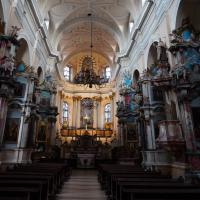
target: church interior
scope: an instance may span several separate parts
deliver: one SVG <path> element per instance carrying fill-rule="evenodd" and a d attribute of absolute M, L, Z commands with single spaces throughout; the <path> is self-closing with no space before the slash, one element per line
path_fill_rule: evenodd
<path fill-rule="evenodd" d="M 200 195 L 200 38 L 200 0 L 0 0 L 0 200 L 79 200 L 83 199 L 106 200 L 197 200 Z"/>

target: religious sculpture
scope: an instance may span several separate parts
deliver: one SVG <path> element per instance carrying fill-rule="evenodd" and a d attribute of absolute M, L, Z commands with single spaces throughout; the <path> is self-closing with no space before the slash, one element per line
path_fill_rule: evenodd
<path fill-rule="evenodd" d="M 152 64 L 149 68 L 149 74 L 152 78 L 156 79 L 165 78 L 169 76 L 170 64 L 169 66 L 167 52 L 167 48 L 163 41 L 162 42 L 161 37 L 158 42 L 154 42 L 153 45 L 156 47 L 157 57 L 154 64 Z"/>
<path fill-rule="evenodd" d="M 197 72 L 198 73 L 200 66 L 200 55 L 199 51 L 200 47 L 200 40 L 199 36 L 200 36 L 199 32 L 197 32 L 191 23 L 189 18 L 185 18 L 182 22 L 182 26 L 173 31 L 171 35 L 173 37 L 171 41 L 171 46 L 169 50 L 175 58 L 176 60 L 176 68 L 171 71 L 172 76 L 174 76 L 178 79 L 181 78 L 185 79 L 190 78 L 190 75 Z"/>

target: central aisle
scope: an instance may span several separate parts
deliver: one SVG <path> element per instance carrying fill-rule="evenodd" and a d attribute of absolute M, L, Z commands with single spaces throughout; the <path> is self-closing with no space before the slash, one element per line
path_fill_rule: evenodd
<path fill-rule="evenodd" d="M 98 182 L 97 177 L 97 171 L 93 170 L 73 170 L 72 174 L 70 178 L 67 182 L 65 182 L 59 194 L 57 194 L 57 196 L 56 200 L 102 200 L 106 200 L 106 196 L 104 192 L 104 191 L 101 190 L 100 185 Z"/>

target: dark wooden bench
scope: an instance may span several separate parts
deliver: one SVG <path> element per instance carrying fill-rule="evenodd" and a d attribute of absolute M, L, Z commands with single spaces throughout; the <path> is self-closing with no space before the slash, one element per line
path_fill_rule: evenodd
<path fill-rule="evenodd" d="M 8 171 L 0 174 L 0 188 L 1 190 L 0 199 L 9 199 L 11 200 L 16 197 L 16 199 L 31 200 L 33 199 L 38 200 L 47 200 L 50 196 L 54 196 L 63 183 L 70 174 L 69 169 L 66 165 L 63 164 L 41 163 L 34 164 L 24 165 L 23 164 L 15 166 L 14 169 Z M 22 190 L 23 187 L 24 193 Z M 16 193 L 16 195 L 12 194 Z"/>
<path fill-rule="evenodd" d="M 181 183 L 171 182 L 146 182 L 143 181 L 139 182 L 133 182 L 129 183 L 123 182 L 119 183 L 119 185 L 116 197 L 115 199 L 120 200 L 126 198 L 123 195 L 123 190 L 126 189 L 158 189 L 156 190 L 165 189 L 196 189 L 194 188 L 199 189 L 199 187 L 194 185 Z"/>
<path fill-rule="evenodd" d="M 106 188 L 106 193 L 107 195 L 111 195 L 111 191 L 112 189 L 115 185 L 115 181 L 116 179 L 121 177 L 122 178 L 127 178 L 125 177 L 129 178 L 131 177 L 134 178 L 150 178 L 148 179 L 156 178 L 165 179 L 168 177 L 164 176 L 163 176 L 159 174 L 146 174 L 146 172 L 139 172 L 141 173 L 133 172 L 122 172 L 120 173 L 111 173 L 109 174 L 111 175 L 107 176 L 105 184 Z"/>
<path fill-rule="evenodd" d="M 27 200 L 42 200 L 41 197 L 41 192 L 40 188 L 36 187 L 32 188 L 34 187 L 6 187 L 2 186 L 4 187 L 0 187 L 0 199 L 4 200 L 4 198 L 13 198 L 13 197 L 26 199 Z"/>
<path fill-rule="evenodd" d="M 183 188 L 141 188 L 135 189 L 127 188 L 123 188 L 123 191 L 124 195 L 121 200 L 123 199 L 124 200 L 158 200 L 158 199 L 169 200 L 173 199 L 180 200 L 199 200 L 200 193 L 200 189 L 193 189 L 187 188 L 189 189 Z"/>
<path fill-rule="evenodd" d="M 0 178 L 0 187 L 34 187 L 32 188 L 38 187 L 41 191 L 41 199 L 43 200 L 47 200 L 48 198 L 48 183 L 47 181 L 33 180 L 16 180 L 10 179 L 12 180 L 6 179 L 4 179 Z"/>
<path fill-rule="evenodd" d="M 118 199 L 121 194 L 121 187 L 123 187 L 125 185 L 130 185 L 139 183 L 143 182 L 148 183 L 166 183 L 178 183 L 177 180 L 175 180 L 167 178 L 166 179 L 164 178 L 159 177 L 155 178 L 145 177 L 138 177 L 140 178 L 130 177 L 125 178 L 123 177 L 119 177 L 118 179 L 117 177 L 112 185 L 110 198 L 111 197 L 113 199 Z"/>
<path fill-rule="evenodd" d="M 48 182 L 48 191 L 49 195 L 53 195 L 55 193 L 55 189 L 54 182 L 52 178 L 52 176 L 48 175 L 44 175 L 32 174 L 16 173 L 13 172 L 13 173 L 0 174 L 0 179 L 4 179 L 2 178 L 9 180 L 30 180 L 28 181 L 40 180 L 42 181 L 43 180 Z"/>

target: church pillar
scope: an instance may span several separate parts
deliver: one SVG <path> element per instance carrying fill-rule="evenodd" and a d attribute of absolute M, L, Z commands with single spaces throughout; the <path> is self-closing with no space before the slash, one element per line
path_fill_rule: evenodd
<path fill-rule="evenodd" d="M 111 112 L 111 116 L 112 128 L 114 131 L 115 123 L 115 106 L 114 93 L 113 94 L 109 96 L 111 101 L 111 110 L 112 108 Z"/>
<path fill-rule="evenodd" d="M 77 113 L 76 121 L 77 125 L 76 123 L 76 128 L 80 128 L 80 111 L 81 99 L 82 99 L 80 95 L 78 98 L 77 96 L 77 106 L 76 115 Z"/>
<path fill-rule="evenodd" d="M 186 148 L 190 151 L 194 151 L 196 150 L 195 139 L 194 128 L 193 126 L 192 113 L 189 103 L 189 102 L 185 97 L 185 99 L 182 104 L 181 109 L 182 114 L 184 117 L 182 118 L 183 122 L 182 125 L 183 123 L 183 130 L 185 138 L 186 144 Z"/>
<path fill-rule="evenodd" d="M 94 121 L 93 124 L 93 128 L 97 129 L 98 125 L 98 98 L 97 97 L 93 98 L 94 103 L 93 101 L 94 105 L 93 115 L 94 117 L 93 116 Z"/>
<path fill-rule="evenodd" d="M 97 113 L 98 117 L 97 122 L 98 120 L 97 127 L 98 128 L 103 128 L 102 124 L 102 120 L 103 116 L 101 112 L 102 108 L 102 99 L 100 96 L 98 99 L 98 104 Z"/>
<path fill-rule="evenodd" d="M 18 144 L 17 146 L 22 148 L 26 148 L 27 147 L 28 135 L 28 124 L 27 120 L 30 116 L 31 112 L 31 104 L 30 104 L 32 99 L 34 84 L 33 80 L 29 79 L 28 81 L 28 85 L 26 93 L 26 100 L 24 104 L 22 113 L 21 118 L 21 122 L 19 131 Z"/>
<path fill-rule="evenodd" d="M 124 130 L 124 124 L 121 124 L 120 135 L 121 133 L 121 144 L 123 147 L 124 143 L 125 136 L 124 133 L 125 135 Z"/>
<path fill-rule="evenodd" d="M 154 123 L 152 119 L 150 119 L 148 123 L 147 121 L 146 131 L 147 135 L 147 149 L 150 150 L 156 149 L 155 138 L 154 127 Z"/>
<path fill-rule="evenodd" d="M 60 104 L 58 109 L 60 114 L 60 126 L 62 129 L 63 121 L 63 104 L 64 100 L 64 96 L 61 92 L 60 102 L 58 103 Z"/>
<path fill-rule="evenodd" d="M 73 120 L 72 125 L 75 129 L 76 126 L 77 116 L 77 109 L 76 111 L 77 107 L 77 97 L 74 96 L 73 99 L 73 111 L 72 116 L 73 114 Z"/>
<path fill-rule="evenodd" d="M 0 97 L 0 111 L 1 109 L 0 116 L 0 144 L 2 144 L 3 140 L 3 138 L 5 126 L 7 114 L 8 104 L 8 102 L 6 98 Z"/>

